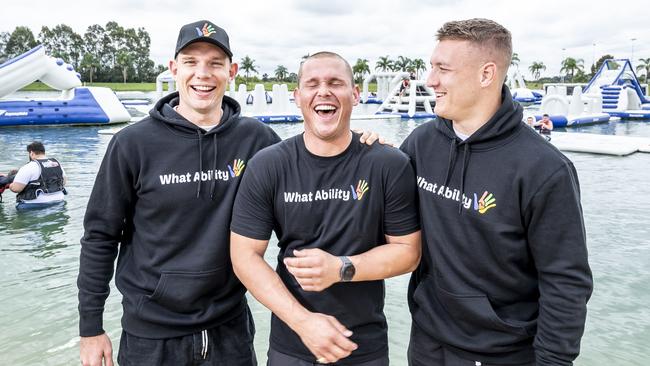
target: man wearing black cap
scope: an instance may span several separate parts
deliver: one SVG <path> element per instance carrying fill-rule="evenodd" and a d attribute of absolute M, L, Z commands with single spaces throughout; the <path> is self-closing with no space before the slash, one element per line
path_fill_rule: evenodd
<path fill-rule="evenodd" d="M 228 83 L 236 75 L 237 65 L 233 63 L 228 36 L 223 29 L 208 21 L 201 21 L 181 27 L 174 58 L 169 65 L 179 90 L 161 99 L 152 110 L 149 117 L 118 132 L 109 144 L 90 197 L 84 221 L 85 232 L 81 242 L 80 271 L 78 276 L 80 325 L 80 356 L 83 365 L 112 365 L 112 345 L 103 328 L 103 313 L 116 258 L 115 284 L 123 296 L 122 332 L 118 360 L 121 365 L 256 365 L 253 344 L 254 327 L 245 296 L 245 289 L 233 274 L 229 254 L 229 227 L 233 203 L 243 171 L 249 159 L 259 150 L 281 140 L 268 126 L 253 119 L 240 116 L 241 109 L 235 100 L 224 95 Z"/>

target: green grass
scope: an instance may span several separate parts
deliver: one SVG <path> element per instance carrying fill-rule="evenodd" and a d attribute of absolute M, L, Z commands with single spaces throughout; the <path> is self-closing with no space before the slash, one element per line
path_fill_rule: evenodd
<path fill-rule="evenodd" d="M 156 91 L 156 83 L 84 83 L 84 86 L 90 86 L 107 87 L 115 91 Z M 45 84 L 39 81 L 37 81 L 21 89 L 23 91 L 49 91 L 56 90 L 51 88 Z"/>
<path fill-rule="evenodd" d="M 530 89 L 540 89 L 540 91 L 543 87 L 543 83 L 539 82 L 532 82 L 528 81 L 527 83 L 526 81 L 526 86 Z"/>
<path fill-rule="evenodd" d="M 266 91 L 272 91 L 272 86 L 273 84 L 277 84 L 277 82 L 251 82 L 247 83 L 247 90 L 251 91 L 254 89 L 255 85 L 259 83 L 263 84 Z M 287 86 L 289 92 L 293 92 L 297 85 L 297 83 L 291 82 L 286 82 L 284 83 L 288 85 Z M 375 83 L 370 83 L 369 86 L 369 91 L 372 92 L 376 92 L 377 90 L 377 84 Z M 358 84 L 359 88 L 362 89 L 362 84 Z"/>
<path fill-rule="evenodd" d="M 147 92 L 156 90 L 156 83 L 84 83 L 84 86 L 108 87 L 114 91 L 140 91 Z M 23 91 L 50 91 L 54 90 L 43 83 L 39 81 L 37 81 L 21 89 Z M 263 82 L 265 90 L 272 91 L 272 86 L 275 82 Z M 373 92 L 377 92 L 377 84 L 372 82 L 369 86 L 369 91 Z M 286 83 L 289 91 L 292 92 L 296 87 L 296 83 Z M 254 88 L 256 83 L 250 81 L 247 85 L 247 90 L 252 91 Z"/>

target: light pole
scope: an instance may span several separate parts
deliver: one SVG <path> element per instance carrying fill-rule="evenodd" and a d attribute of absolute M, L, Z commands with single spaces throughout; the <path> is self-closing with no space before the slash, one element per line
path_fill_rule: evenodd
<path fill-rule="evenodd" d="M 562 62 L 561 60 L 560 65 L 563 65 L 564 63 L 564 51 L 566 51 L 566 48 L 562 48 Z M 564 83 L 564 74 L 562 74 L 562 83 Z M 562 68 L 560 68 L 560 73 L 562 73 Z"/>
<path fill-rule="evenodd" d="M 634 70 L 634 64 L 633 66 L 634 58 L 634 43 L 636 40 L 636 38 L 631 38 L 632 45 L 632 49 L 630 63 L 631 66 Z"/>
<path fill-rule="evenodd" d="M 592 51 L 592 66 L 593 70 L 592 71 L 593 73 L 597 72 L 595 62 L 595 52 L 596 44 L 595 42 L 591 45 L 593 46 Z"/>

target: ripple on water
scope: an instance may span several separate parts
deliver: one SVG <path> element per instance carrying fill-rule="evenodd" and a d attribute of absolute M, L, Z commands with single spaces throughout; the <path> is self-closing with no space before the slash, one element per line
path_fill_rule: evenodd
<path fill-rule="evenodd" d="M 5 193 L 5 201 L 0 206 L 0 322 L 4 326 L 0 336 L 0 352 L 2 364 L 21 365 L 67 365 L 78 364 L 77 296 L 76 281 L 83 217 L 95 176 L 110 137 L 97 135 L 98 127 L 78 128 L 3 128 L 0 137 L 0 172 L 19 167 L 27 161 L 23 146 L 35 139 L 43 139 L 50 154 L 62 162 L 69 177 L 69 192 L 64 210 L 17 213 L 13 206 L 13 194 Z M 624 158 L 574 153 L 567 153 L 577 169 L 581 185 L 582 203 L 595 289 L 588 306 L 588 317 L 581 355 L 575 365 L 639 365 L 645 362 L 650 336 L 650 229 L 647 212 L 650 205 L 650 154 L 635 154 Z M 387 293 L 385 310 L 389 326 L 391 364 L 397 366 L 406 365 L 405 357 L 410 329 L 410 317 L 405 297 L 409 276 L 400 276 L 386 282 Z M 353 127 L 377 132 L 398 146 L 421 121 L 358 120 L 351 123 Z M 262 365 L 268 344 L 269 312 L 249 296 L 257 328 L 255 344 Z M 650 123 L 628 122 L 580 128 L 580 132 L 627 134 L 650 137 Z M 112 294 L 107 300 L 104 324 L 115 346 L 119 344 L 121 307 L 118 291 L 111 285 Z M 281 124 L 272 126 L 282 138 L 286 138 L 302 132 L 302 124 Z M 272 239 L 266 258 L 274 267 L 277 254 L 277 241 Z"/>

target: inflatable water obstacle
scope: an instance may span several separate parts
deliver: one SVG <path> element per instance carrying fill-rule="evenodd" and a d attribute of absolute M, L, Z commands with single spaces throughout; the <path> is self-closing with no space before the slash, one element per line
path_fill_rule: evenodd
<path fill-rule="evenodd" d="M 405 79 L 409 79 L 410 74 L 406 72 L 383 72 L 379 73 L 372 73 L 365 78 L 362 85 L 361 99 L 360 102 L 364 104 L 382 104 L 389 95 L 391 91 Z M 376 79 L 377 87 L 376 95 L 369 94 L 369 83 Z"/>
<path fill-rule="evenodd" d="M 401 96 L 400 93 L 402 88 L 400 83 L 394 86 L 384 101 L 376 112 L 376 114 L 393 115 L 397 115 L 403 118 L 436 118 L 433 110 L 435 106 L 435 94 L 433 90 L 427 86 L 425 80 L 409 80 L 408 86 L 404 88 Z"/>
<path fill-rule="evenodd" d="M 506 84 L 510 89 L 513 100 L 519 102 L 522 106 L 533 105 L 533 104 L 537 105 L 541 104 L 543 96 L 540 92 L 533 91 L 526 87 L 523 77 L 517 68 L 511 67 L 508 72 L 508 76 L 506 82 Z"/>
<path fill-rule="evenodd" d="M 62 91 L 61 95 L 57 98 L 41 99 L 0 99 L 0 122 L 0 126 L 70 125 L 91 125 L 129 122 L 131 117 L 113 91 L 107 88 L 95 87 L 81 87 L 80 75 L 75 72 L 73 67 L 62 60 L 53 58 L 45 54 L 44 46 L 40 45 L 0 65 L 0 98 L 4 97 L 35 81 L 39 80 L 50 87 Z"/>
<path fill-rule="evenodd" d="M 601 99 L 599 95 L 583 95 L 581 87 L 577 87 L 573 89 L 573 94 L 569 100 L 566 95 L 566 88 L 551 86 L 547 89 L 546 95 L 542 99 L 539 112 L 535 116 L 536 120 L 541 119 L 543 114 L 548 114 L 553 123 L 554 127 L 567 127 L 590 124 L 610 122 L 610 114 L 602 112 Z"/>
<path fill-rule="evenodd" d="M 598 71 L 590 81 L 584 90 L 584 95 L 589 96 L 598 96 L 602 98 L 602 107 L 603 111 L 613 116 L 619 117 L 623 119 L 650 119 L 650 99 L 645 96 L 642 88 L 629 60 L 627 59 L 609 59 L 604 62 Z"/>
<path fill-rule="evenodd" d="M 287 84 L 274 84 L 272 87 L 272 96 L 265 90 L 263 84 L 256 84 L 254 90 L 249 95 L 245 84 L 240 84 L 239 89 L 235 92 L 234 84 L 232 84 L 229 93 L 242 107 L 248 104 L 249 98 L 252 106 L 252 110 L 245 110 L 243 115 L 254 117 L 264 123 L 291 123 L 303 121 L 303 116 L 292 111 L 289 105 L 289 94 Z"/>

